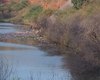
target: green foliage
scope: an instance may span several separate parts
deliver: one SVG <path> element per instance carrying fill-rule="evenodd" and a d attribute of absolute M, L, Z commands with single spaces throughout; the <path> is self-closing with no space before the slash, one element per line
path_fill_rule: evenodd
<path fill-rule="evenodd" d="M 85 1 L 89 1 L 87 0 L 72 0 L 72 4 L 73 3 L 75 8 L 78 9 L 82 6 Z"/>
<path fill-rule="evenodd" d="M 16 4 L 13 0 L 9 6 L 9 9 L 10 7 L 13 11 L 14 10 L 18 11 L 28 6 L 28 1 L 26 0 L 19 0 L 21 1 L 17 3 Z"/>
<path fill-rule="evenodd" d="M 22 18 L 27 19 L 32 19 L 37 18 L 39 14 L 43 11 L 43 8 L 40 6 L 32 6 L 29 10 L 29 12 Z"/>
<path fill-rule="evenodd" d="M 21 0 L 19 4 L 17 6 L 17 10 L 20 10 L 26 7 L 27 5 L 28 7 L 28 1 L 26 0 Z"/>

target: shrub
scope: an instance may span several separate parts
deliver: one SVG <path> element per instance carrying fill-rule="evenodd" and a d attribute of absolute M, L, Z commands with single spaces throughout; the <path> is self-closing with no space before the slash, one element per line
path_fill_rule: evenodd
<path fill-rule="evenodd" d="M 18 11 L 28 6 L 28 1 L 26 0 L 21 0 L 17 3 L 13 1 L 7 6 L 10 8 L 7 8 L 13 10 Z"/>
<path fill-rule="evenodd" d="M 72 4 L 73 3 L 75 8 L 77 9 L 81 8 L 81 6 L 85 3 L 83 2 L 88 2 L 90 0 L 72 0 Z"/>
<path fill-rule="evenodd" d="M 29 12 L 22 18 L 27 19 L 32 19 L 30 20 L 37 18 L 42 11 L 43 11 L 43 8 L 39 5 L 37 6 L 32 6 L 29 10 Z"/>

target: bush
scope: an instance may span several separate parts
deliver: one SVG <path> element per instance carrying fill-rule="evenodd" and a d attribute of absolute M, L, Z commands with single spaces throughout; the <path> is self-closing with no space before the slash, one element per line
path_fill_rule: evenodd
<path fill-rule="evenodd" d="M 30 8 L 29 9 L 29 10 L 26 15 L 23 16 L 23 18 L 27 20 L 28 18 L 28 22 L 30 19 L 31 21 L 37 18 L 39 15 L 43 10 L 43 8 L 41 6 L 37 5 L 38 6 L 33 6 Z"/>
<path fill-rule="evenodd" d="M 29 5 L 27 0 L 22 0 L 17 3 L 13 1 L 7 6 L 10 8 L 7 8 L 13 10 L 18 11 L 28 6 Z"/>
<path fill-rule="evenodd" d="M 88 2 L 90 0 L 72 0 L 72 4 L 73 3 L 75 8 L 77 9 L 81 8 L 81 6 L 85 3 L 83 2 Z"/>

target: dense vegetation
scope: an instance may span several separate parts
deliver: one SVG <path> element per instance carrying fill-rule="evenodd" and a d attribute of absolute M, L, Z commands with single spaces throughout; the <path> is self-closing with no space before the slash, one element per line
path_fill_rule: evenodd
<path fill-rule="evenodd" d="M 41 36 L 43 37 L 50 42 L 51 42 L 57 45 L 62 48 L 69 49 L 70 47 L 70 52 L 79 55 L 83 59 L 91 64 L 97 65 L 100 66 L 100 13 L 100 0 L 72 0 L 74 7 L 69 8 L 64 10 L 53 10 L 49 9 L 45 10 L 41 5 L 29 5 L 27 1 L 25 0 L 23 0 L 18 3 L 14 4 L 14 2 L 12 2 L 6 6 L 9 6 L 4 9 L 0 8 L 1 12 L 0 15 L 2 15 L 4 11 L 1 11 L 6 9 L 11 12 L 10 13 L 10 14 L 12 17 L 7 19 L 7 21 L 22 23 L 32 25 L 33 27 L 35 26 L 39 27 L 40 30 L 41 28 Z M 37 25 L 34 25 L 35 24 Z"/>
<path fill-rule="evenodd" d="M 78 9 L 84 4 L 87 2 L 89 2 L 89 0 L 72 0 L 72 4 L 73 3 L 75 8 Z"/>

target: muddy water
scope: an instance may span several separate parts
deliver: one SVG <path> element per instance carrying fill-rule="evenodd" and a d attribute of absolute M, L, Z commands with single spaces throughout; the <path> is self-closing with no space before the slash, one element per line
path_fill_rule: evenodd
<path fill-rule="evenodd" d="M 37 47 L 32 46 L 28 45 L 12 43 L 4 42 L 0 42 L 0 62 L 2 62 L 3 60 L 4 64 L 6 64 L 9 68 L 7 69 L 11 70 L 11 72 L 8 80 L 72 80 L 71 77 L 71 73 L 70 75 L 69 69 L 63 69 L 62 64 L 63 66 L 62 57 L 60 56 L 47 56 L 47 52 L 45 52 L 41 50 Z M 15 26 L 14 24 L 6 23 L 0 23 L 0 34 L 10 33 L 11 32 L 15 32 L 19 30 L 14 27 Z M 4 71 L 6 71 L 7 74 L 7 71 L 8 70 L 3 70 L 2 74 L 5 73 Z M 2 65 L 1 63 L 0 66 Z M 2 71 L 1 69 L 0 71 Z M 2 76 L 1 74 L 0 76 Z"/>

